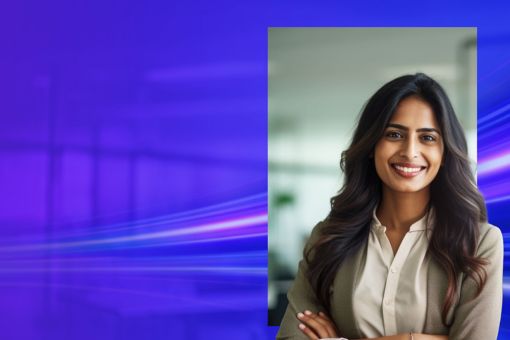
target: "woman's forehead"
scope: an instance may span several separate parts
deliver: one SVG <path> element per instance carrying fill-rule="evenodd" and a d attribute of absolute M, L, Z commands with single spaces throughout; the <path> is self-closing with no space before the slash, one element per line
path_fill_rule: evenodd
<path fill-rule="evenodd" d="M 410 129 L 427 128 L 433 128 L 439 130 L 439 125 L 437 121 L 436 116 L 432 107 L 428 102 L 416 96 L 412 96 L 404 99 L 399 103 L 391 118 L 390 119 L 389 124 L 396 124 L 404 126 Z"/>

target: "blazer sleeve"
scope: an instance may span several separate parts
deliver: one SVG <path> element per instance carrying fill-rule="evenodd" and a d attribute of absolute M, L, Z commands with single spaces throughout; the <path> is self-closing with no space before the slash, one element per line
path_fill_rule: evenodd
<path fill-rule="evenodd" d="M 287 293 L 288 305 L 280 326 L 277 336 L 277 340 L 298 339 L 308 340 L 308 338 L 298 327 L 300 322 L 297 318 L 297 313 L 305 310 L 309 310 L 313 312 L 326 311 L 319 302 L 315 293 L 307 277 L 307 263 L 303 258 L 299 264 L 298 271 L 293 284 Z M 319 223 L 312 232 L 308 245 L 313 244 L 318 236 L 321 223 Z"/>
<path fill-rule="evenodd" d="M 502 234 L 499 228 L 489 225 L 485 232 L 481 237 L 477 253 L 479 257 L 486 259 L 488 263 L 485 267 L 487 275 L 485 284 L 480 294 L 476 298 L 477 286 L 474 280 L 467 276 L 463 280 L 460 292 L 460 296 L 458 304 L 454 314 L 454 320 L 449 332 L 449 340 L 455 340 L 459 339 L 468 340 L 488 339 L 487 340 L 497 339 L 502 307 L 503 254 L 504 254 Z"/>

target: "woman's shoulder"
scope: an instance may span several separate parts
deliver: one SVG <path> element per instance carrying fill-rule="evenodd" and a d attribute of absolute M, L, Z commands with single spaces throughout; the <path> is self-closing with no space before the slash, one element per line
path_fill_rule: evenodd
<path fill-rule="evenodd" d="M 500 228 L 496 226 L 486 222 L 484 223 L 480 223 L 480 241 L 484 241 L 482 240 L 487 237 L 492 238 L 502 237 L 502 234 Z"/>
<path fill-rule="evenodd" d="M 321 220 L 323 221 L 319 221 L 312 229 L 310 236 L 310 238 L 314 238 L 321 234 L 323 229 L 327 226 L 326 220 Z"/>
<path fill-rule="evenodd" d="M 498 252 L 503 250 L 503 238 L 501 230 L 496 226 L 489 223 L 480 223 L 480 234 L 478 244 L 478 252 L 477 250 L 478 255 L 482 255 L 488 252 L 492 252 L 496 251 Z"/>
<path fill-rule="evenodd" d="M 313 228 L 307 240 L 305 247 L 305 249 L 308 249 L 314 245 L 320 238 L 323 233 L 323 230 L 326 225 L 325 220 L 318 222 Z"/>

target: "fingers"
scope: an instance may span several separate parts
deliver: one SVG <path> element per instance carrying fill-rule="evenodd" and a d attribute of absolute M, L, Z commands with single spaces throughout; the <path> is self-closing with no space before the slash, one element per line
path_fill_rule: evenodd
<path fill-rule="evenodd" d="M 336 337 L 340 335 L 340 332 L 333 321 L 332 320 L 328 315 L 322 312 L 319 312 L 318 314 L 328 325 L 331 334 Z"/>
<path fill-rule="evenodd" d="M 299 324 L 299 327 L 302 332 L 306 335 L 307 335 L 309 339 L 314 340 L 318 340 L 319 338 L 311 329 L 303 324 Z"/>
<path fill-rule="evenodd" d="M 321 312 L 320 312 L 317 314 L 331 323 L 333 324 L 333 322 L 325 313 Z"/>
<path fill-rule="evenodd" d="M 313 313 L 309 311 L 305 311 L 304 313 L 298 313 L 297 316 L 299 320 L 303 322 L 306 327 L 304 328 L 300 327 L 301 331 L 309 330 L 313 332 L 318 338 L 337 337 L 336 328 L 334 324 L 324 313 L 318 314 Z M 304 333 L 306 334 L 310 337 L 308 333 Z"/>
<path fill-rule="evenodd" d="M 319 314 L 316 314 L 311 312 L 307 310 L 307 311 L 304 312 L 304 314 L 312 318 L 319 323 L 324 327 L 328 329 L 328 330 L 332 329 L 331 325 L 329 324 L 333 323 L 328 319 L 323 317 Z"/>

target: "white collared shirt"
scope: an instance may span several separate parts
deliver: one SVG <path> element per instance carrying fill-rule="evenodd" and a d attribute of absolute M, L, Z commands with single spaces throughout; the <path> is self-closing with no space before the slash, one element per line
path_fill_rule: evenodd
<path fill-rule="evenodd" d="M 364 260 L 356 278 L 353 295 L 353 306 L 354 318 L 358 324 L 357 328 L 368 338 L 422 330 L 425 325 L 427 301 L 427 291 L 426 287 L 428 268 L 430 259 L 426 255 L 429 243 L 427 230 L 432 230 L 426 224 L 427 216 L 412 224 L 402 241 L 395 255 L 386 234 L 386 229 L 377 218 L 374 211 L 373 219 Z"/>

